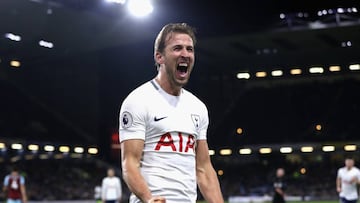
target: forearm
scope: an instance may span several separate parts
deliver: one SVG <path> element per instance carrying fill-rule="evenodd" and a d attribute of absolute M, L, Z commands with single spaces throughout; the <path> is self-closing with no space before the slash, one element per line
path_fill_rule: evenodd
<path fill-rule="evenodd" d="M 221 191 L 219 182 L 216 174 L 214 169 L 213 168 L 209 169 L 208 168 L 208 173 L 203 170 L 197 170 L 197 180 L 200 191 L 203 196 L 208 203 L 222 203 L 224 202 Z"/>
<path fill-rule="evenodd" d="M 27 197 L 26 190 L 24 185 L 23 184 L 20 188 L 22 196 L 23 201 L 26 202 L 27 201 Z"/>
<path fill-rule="evenodd" d="M 138 168 L 126 167 L 125 171 L 123 168 L 123 177 L 127 185 L 131 192 L 135 194 L 142 202 L 147 203 L 152 197 L 152 195 L 147 184 L 145 180 L 141 174 Z"/>
<path fill-rule="evenodd" d="M 337 188 L 341 188 L 341 179 L 337 178 L 336 182 L 336 186 Z"/>

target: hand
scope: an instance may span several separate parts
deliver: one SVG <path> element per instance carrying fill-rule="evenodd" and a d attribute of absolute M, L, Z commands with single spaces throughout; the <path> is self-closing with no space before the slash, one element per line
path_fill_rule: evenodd
<path fill-rule="evenodd" d="M 166 199 L 165 198 L 160 196 L 155 196 L 157 197 L 153 197 L 147 202 L 150 203 L 166 203 Z"/>
<path fill-rule="evenodd" d="M 350 182 L 351 184 L 355 184 L 358 183 L 358 178 L 357 177 L 353 177 Z"/>
<path fill-rule="evenodd" d="M 341 191 L 341 187 L 337 187 L 337 192 L 340 193 Z"/>

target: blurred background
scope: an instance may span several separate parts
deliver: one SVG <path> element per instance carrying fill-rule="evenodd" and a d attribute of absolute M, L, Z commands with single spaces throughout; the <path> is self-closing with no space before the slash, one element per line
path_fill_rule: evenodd
<path fill-rule="evenodd" d="M 29 198 L 33 201 L 68 200 L 94 200 L 94 189 L 105 175 L 107 167 L 116 167 L 120 177 L 120 151 L 118 137 L 118 117 L 121 101 L 137 86 L 153 78 L 156 74 L 153 58 L 153 45 L 155 37 L 164 24 L 172 22 L 186 22 L 197 29 L 196 61 L 192 77 L 186 88 L 202 99 L 209 109 L 210 122 L 208 136 L 211 158 L 218 175 L 225 199 L 234 196 L 267 196 L 273 194 L 271 181 L 277 167 L 284 167 L 289 184 L 287 194 L 309 200 L 337 200 L 335 184 L 337 168 L 344 166 L 344 157 L 353 155 L 357 164 L 360 144 L 359 134 L 360 96 L 360 2 L 348 0 L 312 1 L 254 0 L 250 1 L 172 0 L 0 0 L 0 174 L 3 178 L 13 165 L 19 166 L 26 178 Z M 129 193 L 127 187 L 123 185 L 125 203 Z"/>

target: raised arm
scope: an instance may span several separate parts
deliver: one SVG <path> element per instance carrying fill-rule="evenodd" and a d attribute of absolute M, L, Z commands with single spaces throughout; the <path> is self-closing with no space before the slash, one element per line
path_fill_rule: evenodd
<path fill-rule="evenodd" d="M 197 181 L 200 191 L 205 199 L 208 203 L 222 203 L 224 202 L 221 191 L 219 182 L 215 171 L 212 165 L 208 151 L 208 145 L 206 140 L 199 140 L 198 142 L 197 140 L 196 157 L 196 171 Z"/>

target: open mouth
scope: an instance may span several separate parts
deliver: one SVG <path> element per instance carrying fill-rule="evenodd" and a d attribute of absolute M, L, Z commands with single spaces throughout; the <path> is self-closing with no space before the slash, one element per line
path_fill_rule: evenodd
<path fill-rule="evenodd" d="M 177 67 L 177 71 L 178 71 L 183 74 L 187 73 L 188 69 L 188 64 L 186 63 L 179 63 Z"/>

